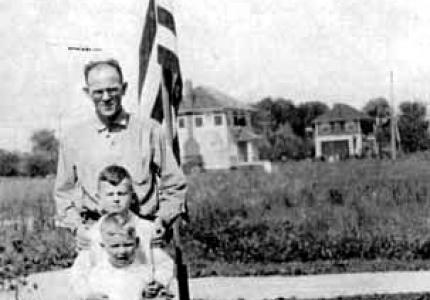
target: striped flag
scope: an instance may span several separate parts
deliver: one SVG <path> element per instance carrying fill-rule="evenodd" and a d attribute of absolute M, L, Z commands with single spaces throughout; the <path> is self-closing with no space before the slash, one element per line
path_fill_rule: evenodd
<path fill-rule="evenodd" d="M 139 103 L 138 107 L 140 115 L 153 118 L 161 123 L 165 123 L 163 110 L 162 97 L 162 83 L 166 88 L 170 103 L 173 128 L 173 150 L 178 163 L 180 155 L 178 139 L 176 129 L 176 117 L 178 109 L 182 96 L 182 81 L 178 56 L 176 47 L 177 41 L 175 21 L 173 13 L 172 0 L 149 0 L 146 12 L 139 49 L 138 101 Z"/>

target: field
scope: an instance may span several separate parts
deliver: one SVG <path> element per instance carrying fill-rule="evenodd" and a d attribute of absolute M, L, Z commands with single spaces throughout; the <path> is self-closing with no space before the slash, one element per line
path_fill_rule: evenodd
<path fill-rule="evenodd" d="M 429 217 L 430 199 L 430 157 L 426 152 L 394 162 L 375 160 L 353 160 L 331 164 L 307 161 L 287 163 L 276 167 L 275 173 L 267 174 L 261 171 L 239 170 L 227 172 L 209 172 L 189 177 L 190 187 L 188 197 L 190 221 L 182 227 L 186 257 L 192 276 L 262 274 L 308 274 L 353 271 L 402 270 L 430 269 L 430 263 L 426 260 L 430 255 Z M 1 178 L 0 184 L 2 229 L 0 233 L 4 243 L 0 248 L 1 265 L 27 272 L 63 267 L 70 264 L 74 256 L 72 237 L 63 230 L 56 228 L 53 223 L 54 205 L 51 193 L 54 179 Z M 10 225 L 10 220 L 18 220 L 19 225 L 28 222 L 26 226 Z M 35 222 L 27 221 L 33 217 Z"/>

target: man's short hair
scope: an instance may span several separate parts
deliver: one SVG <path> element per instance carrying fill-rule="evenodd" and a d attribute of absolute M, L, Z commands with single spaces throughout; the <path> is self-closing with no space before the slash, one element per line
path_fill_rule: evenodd
<path fill-rule="evenodd" d="M 123 214 L 116 212 L 112 213 L 108 213 L 102 220 L 100 226 L 100 231 L 103 241 L 107 238 L 118 237 L 122 237 L 128 239 L 136 239 L 136 231 L 135 227 L 131 224 L 129 215 L 125 217 Z"/>
<path fill-rule="evenodd" d="M 99 187 L 101 182 L 107 182 L 112 185 L 114 186 L 118 186 L 124 179 L 126 179 L 130 180 L 130 185 L 131 183 L 131 177 L 129 173 L 124 167 L 116 165 L 109 165 L 101 171 L 98 178 L 98 181 Z"/>
<path fill-rule="evenodd" d="M 84 70 L 85 83 L 88 84 L 88 76 L 91 70 L 101 65 L 106 65 L 111 67 L 115 69 L 117 72 L 120 78 L 120 82 L 123 82 L 123 75 L 121 67 L 118 61 L 114 59 L 109 59 L 105 60 L 91 61 L 85 65 Z"/>

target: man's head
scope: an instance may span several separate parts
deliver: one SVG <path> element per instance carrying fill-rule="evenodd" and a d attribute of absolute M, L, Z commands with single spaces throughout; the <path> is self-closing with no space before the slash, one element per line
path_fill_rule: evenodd
<path fill-rule="evenodd" d="M 123 212 L 129 209 L 133 199 L 133 190 L 131 177 L 125 168 L 117 165 L 110 165 L 100 172 L 98 180 L 98 194 L 101 207 L 106 213 Z"/>
<path fill-rule="evenodd" d="M 122 110 L 122 98 L 125 94 L 127 87 L 127 83 L 123 81 L 123 76 L 121 68 L 117 60 L 112 60 L 95 61 L 87 64 L 84 69 L 84 73 L 86 85 L 83 89 L 87 95 L 91 98 L 95 106 L 96 113 L 102 122 L 108 124 L 115 119 Z"/>
<path fill-rule="evenodd" d="M 109 262 L 115 267 L 120 268 L 125 267 L 133 263 L 136 256 L 136 251 L 139 244 L 139 240 L 136 235 L 136 229 L 129 223 L 129 219 L 122 214 L 116 213 L 112 213 L 105 216 L 102 220 L 100 227 L 101 238 L 102 240 L 100 245 L 103 247 L 108 255 Z"/>

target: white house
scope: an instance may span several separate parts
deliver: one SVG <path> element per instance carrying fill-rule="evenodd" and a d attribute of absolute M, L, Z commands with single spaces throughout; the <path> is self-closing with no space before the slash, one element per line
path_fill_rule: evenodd
<path fill-rule="evenodd" d="M 315 157 L 319 158 L 334 159 L 341 159 L 354 156 L 361 156 L 368 153 L 373 153 L 377 152 L 374 134 L 373 119 L 367 115 L 345 104 L 335 104 L 331 110 L 313 120 L 314 128 L 315 150 Z"/>
<path fill-rule="evenodd" d="M 178 134 L 181 150 L 181 158 L 184 165 L 192 159 L 201 158 L 204 169 L 217 169 L 230 168 L 241 165 L 258 161 L 258 154 L 256 142 L 260 137 L 253 132 L 251 127 L 250 116 L 252 108 L 212 88 L 204 87 L 193 88 L 191 82 L 187 81 L 185 85 L 184 97 L 179 108 L 177 123 Z"/>

